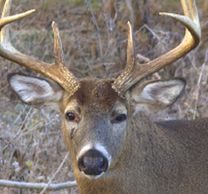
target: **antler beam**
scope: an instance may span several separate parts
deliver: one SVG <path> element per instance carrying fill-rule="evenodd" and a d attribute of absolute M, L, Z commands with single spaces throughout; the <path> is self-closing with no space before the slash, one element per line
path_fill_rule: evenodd
<path fill-rule="evenodd" d="M 32 14 L 36 10 L 30 10 L 26 12 L 16 15 L 10 16 L 10 11 L 12 0 L 6 0 L 6 1 L 3 7 L 2 15 L 0 21 L 0 56 L 1 56 L 7 59 L 25 67 L 35 71 L 55 81 L 72 95 L 76 92 L 79 87 L 79 82 L 76 78 L 64 65 L 62 46 L 58 28 L 54 21 L 52 24 L 54 35 L 54 48 L 55 60 L 55 64 L 49 64 L 47 63 L 26 55 L 16 50 L 12 45 L 10 41 L 9 32 L 9 28 L 8 24 L 16 21 L 26 17 Z"/>
<path fill-rule="evenodd" d="M 127 60 L 127 65 L 122 74 L 116 78 L 112 86 L 117 93 L 121 96 L 124 96 L 125 92 L 130 88 L 136 83 L 147 76 L 152 74 L 157 71 L 163 68 L 186 54 L 191 50 L 196 47 L 199 43 L 201 38 L 201 31 L 198 14 L 196 5 L 194 0 L 181 0 L 181 4 L 183 9 L 184 15 L 180 15 L 171 13 L 159 13 L 162 15 L 170 16 L 183 24 L 186 28 L 185 34 L 183 39 L 181 43 L 175 48 L 166 53 L 159 57 L 145 64 L 143 64 L 138 67 L 129 63 L 128 58 L 133 55 L 133 48 L 131 53 L 129 53 L 129 43 L 132 41 L 129 35 L 128 37 Z"/>

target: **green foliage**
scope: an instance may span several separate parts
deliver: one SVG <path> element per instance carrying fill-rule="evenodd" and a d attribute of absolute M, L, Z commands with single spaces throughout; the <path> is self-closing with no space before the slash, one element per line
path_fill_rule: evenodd
<path fill-rule="evenodd" d="M 84 4 L 84 0 L 69 0 L 69 2 L 73 5 L 78 6 Z"/>
<path fill-rule="evenodd" d="M 92 8 L 96 10 L 97 9 L 101 8 L 102 4 L 102 2 L 100 1 L 94 0 L 89 1 L 91 2 L 91 4 Z"/>
<path fill-rule="evenodd" d="M 82 6 L 86 4 L 86 0 L 62 0 L 63 1 L 55 0 L 46 0 L 41 4 L 41 8 L 45 10 L 47 10 L 57 5 L 68 6 Z M 100 9 L 102 5 L 102 1 L 92 0 L 87 0 L 88 1 L 90 6 L 91 6 L 94 11 L 95 9 L 95 11 Z"/>
<path fill-rule="evenodd" d="M 178 1 L 176 0 L 170 0 L 168 1 L 164 1 L 163 3 L 163 7 L 170 7 L 177 8 L 178 6 Z"/>
<path fill-rule="evenodd" d="M 96 10 L 100 8 L 101 8 L 102 1 L 101 3 L 101 1 L 93 0 L 61 0 L 63 1 L 55 0 L 45 0 L 42 4 L 42 9 L 48 10 L 49 9 L 52 7 L 57 5 L 58 4 L 64 6 L 81 6 L 85 4 L 86 2 L 87 1 L 88 1 L 90 6 L 94 9 Z"/>
<path fill-rule="evenodd" d="M 29 160 L 28 159 L 25 163 L 25 164 L 29 170 L 32 170 L 33 165 L 33 161 Z"/>

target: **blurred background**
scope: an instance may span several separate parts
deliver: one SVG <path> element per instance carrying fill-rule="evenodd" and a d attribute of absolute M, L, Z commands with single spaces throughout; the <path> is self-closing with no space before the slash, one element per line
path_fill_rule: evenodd
<path fill-rule="evenodd" d="M 156 57 L 176 46 L 183 37 L 184 29 L 181 25 L 169 18 L 157 14 L 162 11 L 181 13 L 180 0 L 126 0 L 122 1 L 108 0 L 39 0 L 13 0 L 12 13 L 19 13 L 34 8 L 38 11 L 32 15 L 11 25 L 11 36 L 13 44 L 22 52 L 48 62 L 53 62 L 53 36 L 51 28 L 52 21 L 56 21 L 59 25 L 67 67 L 78 77 L 84 77 L 91 76 L 100 78 L 105 77 L 114 77 L 124 68 L 126 59 L 127 27 L 126 22 L 130 20 L 134 27 L 134 37 L 137 62 L 143 63 Z M 48 107 L 33 107 L 22 104 L 10 89 L 7 79 L 8 74 L 15 72 L 21 72 L 30 75 L 35 75 L 31 71 L 1 58 L 0 73 L 0 179 L 6 179 L 33 182 L 47 182 L 53 177 L 53 182 L 61 182 L 74 179 L 70 164 L 70 158 L 65 159 L 62 168 L 54 175 L 67 153 L 60 130 L 60 116 L 56 111 Z M 150 77 L 147 79 L 170 79 L 176 77 L 182 77 L 186 80 L 187 84 L 184 94 L 172 107 L 162 112 L 153 115 L 155 120 L 166 119 L 194 119 L 208 116 L 208 44 L 208 0 L 197 0 L 197 2 L 202 30 L 202 41 L 196 49 L 178 61 Z M 21 194 L 38 193 L 41 191 L 19 189 L 12 189 L 0 188 L 0 194 L 9 193 Z M 72 189 L 49 193 L 77 193 L 77 188 Z"/>

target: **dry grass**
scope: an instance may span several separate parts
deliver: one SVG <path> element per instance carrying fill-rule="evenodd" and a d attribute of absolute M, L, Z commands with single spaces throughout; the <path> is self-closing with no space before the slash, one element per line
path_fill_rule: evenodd
<path fill-rule="evenodd" d="M 36 56 L 42 60 L 53 62 L 52 36 L 50 24 L 53 19 L 58 22 L 61 32 L 62 41 L 68 67 L 79 77 L 88 76 L 104 77 L 108 75 L 112 76 L 120 70 L 125 62 L 126 34 L 126 22 L 128 19 L 128 12 L 122 4 L 118 5 L 118 15 L 116 27 L 113 32 L 108 31 L 104 15 L 101 7 L 84 3 L 87 1 L 72 1 L 66 0 L 62 1 L 54 0 L 43 0 L 39 2 L 30 0 L 15 0 L 14 12 L 17 12 L 35 7 L 39 10 L 35 16 L 17 23 L 13 27 L 12 39 L 17 48 L 25 53 Z M 29 74 L 33 73 L 7 61 L 1 59 L 0 73 L 1 77 L 0 87 L 0 179 L 20 180 L 35 182 L 46 182 L 52 177 L 67 152 L 61 136 L 59 114 L 55 111 L 45 107 L 42 107 L 38 109 L 22 104 L 10 90 L 7 81 L 7 75 L 12 72 L 20 71 Z M 175 118 L 184 118 L 189 119 L 208 116 L 208 111 L 205 105 L 208 104 L 208 86 L 207 82 L 208 78 L 208 63 L 205 59 L 205 54 L 208 47 L 208 14 L 208 10 L 204 10 L 203 0 L 200 4 L 200 13 L 202 20 L 203 32 L 202 43 L 198 48 L 182 59 L 159 73 L 152 77 L 159 78 L 169 79 L 173 77 L 184 77 L 187 82 L 186 90 L 183 96 L 174 106 L 167 110 L 162 114 L 155 116 L 158 118 L 170 117 Z M 155 13 L 160 11 L 162 5 L 153 4 L 149 5 L 149 10 L 154 10 L 153 15 L 149 16 L 148 25 L 143 25 L 135 31 L 136 52 L 150 59 L 154 58 L 164 52 L 174 47 L 182 38 L 182 28 L 171 20 L 158 17 Z M 66 180 L 73 179 L 69 158 L 60 172 L 56 176 L 54 180 L 58 182 Z M 14 189 L 2 189 L 0 194 L 7 193 L 21 193 L 25 194 L 32 193 L 38 193 L 38 191 L 34 191 Z M 162 7 L 162 10 L 169 11 L 181 6 L 172 2 L 170 7 Z M 56 192 L 59 193 L 76 193 L 75 189 L 68 191 Z M 54 5 L 58 3 L 55 10 Z"/>

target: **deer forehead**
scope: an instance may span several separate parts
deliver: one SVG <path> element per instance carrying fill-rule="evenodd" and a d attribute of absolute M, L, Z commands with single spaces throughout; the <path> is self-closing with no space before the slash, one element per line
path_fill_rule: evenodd
<path fill-rule="evenodd" d="M 76 107 L 84 107 L 90 110 L 102 112 L 107 112 L 111 110 L 116 106 L 121 106 L 122 103 L 123 105 L 123 101 L 118 95 L 112 88 L 112 81 L 110 80 L 96 80 L 92 79 L 94 80 L 81 80 L 80 83 L 80 87 L 78 90 L 72 97 L 68 98 L 66 97 L 64 100 L 64 104 L 65 110 L 68 109 L 66 110 Z"/>

